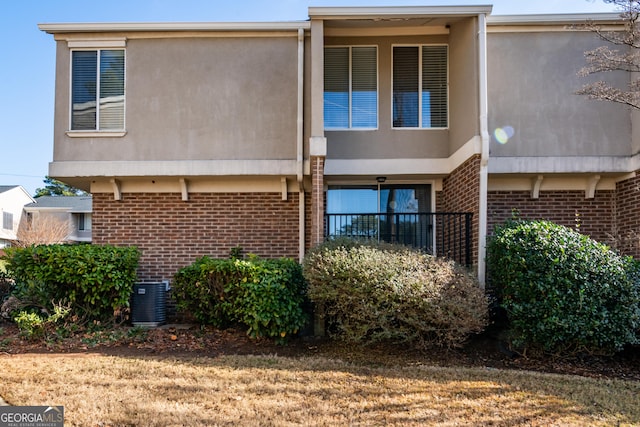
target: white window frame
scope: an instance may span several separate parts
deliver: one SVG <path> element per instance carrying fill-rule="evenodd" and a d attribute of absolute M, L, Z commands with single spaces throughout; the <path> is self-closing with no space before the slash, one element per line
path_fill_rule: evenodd
<path fill-rule="evenodd" d="M 116 39 L 76 40 L 69 40 L 67 43 L 70 50 L 69 53 L 69 107 L 68 128 L 66 135 L 73 138 L 100 137 L 121 137 L 126 135 L 127 83 L 127 64 L 126 39 Z M 103 50 L 124 50 L 124 68 L 123 72 L 124 78 L 124 86 L 123 127 L 121 130 L 117 129 L 99 130 L 99 93 L 97 94 L 96 117 L 96 130 L 72 130 L 73 112 L 73 95 L 72 91 L 73 81 L 73 51 L 101 51 Z M 100 62 L 98 54 L 97 63 L 97 75 L 99 78 L 100 72 Z"/>
<path fill-rule="evenodd" d="M 448 130 L 450 127 L 450 58 L 449 45 L 445 43 L 428 43 L 418 44 L 410 43 L 408 44 L 392 44 L 391 49 L 391 62 L 390 66 L 391 84 L 391 112 L 390 110 L 392 130 Z M 393 71 L 394 65 L 394 47 L 418 47 L 418 87 L 419 91 L 418 98 L 418 127 L 398 127 L 393 125 L 394 121 L 394 106 L 393 102 L 394 86 L 394 75 Z M 447 127 L 423 127 L 422 118 L 423 109 L 422 96 L 423 68 L 422 66 L 423 52 L 422 48 L 427 46 L 444 46 L 447 48 L 446 67 L 446 82 L 447 86 L 446 95 L 447 109 L 446 107 L 447 121 Z"/>
<path fill-rule="evenodd" d="M 14 229 L 14 215 L 12 212 L 4 211 L 2 213 L 2 229 L 7 230 L 13 231 Z"/>
<path fill-rule="evenodd" d="M 77 214 L 77 230 L 80 232 L 88 232 L 92 230 L 92 222 L 91 213 L 81 213 Z"/>
<path fill-rule="evenodd" d="M 380 86 L 379 81 L 380 77 L 379 68 L 379 45 L 326 45 L 324 49 L 339 48 L 349 48 L 348 62 L 349 89 L 348 96 L 348 127 L 327 127 L 326 122 L 325 121 L 324 130 L 329 131 L 368 131 L 377 130 L 379 127 L 379 122 Z M 353 127 L 352 121 L 353 113 L 352 109 L 353 77 L 353 48 L 375 48 L 376 56 L 375 62 L 376 64 L 376 126 L 372 127 Z M 323 91 L 323 98 L 324 96 L 324 89 Z"/>

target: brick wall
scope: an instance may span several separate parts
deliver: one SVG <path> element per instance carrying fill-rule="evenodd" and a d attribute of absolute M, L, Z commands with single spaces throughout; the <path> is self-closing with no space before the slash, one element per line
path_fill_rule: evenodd
<path fill-rule="evenodd" d="M 243 248 L 245 253 L 252 253 L 266 258 L 285 257 L 298 258 L 299 235 L 298 204 L 298 193 L 289 193 L 288 200 L 282 201 L 280 193 L 191 193 L 188 201 L 182 201 L 180 193 L 146 193 L 140 194 L 124 193 L 120 201 L 113 200 L 112 194 L 96 193 L 93 197 L 93 242 L 97 244 L 136 245 L 142 252 L 138 274 L 139 280 L 152 281 L 170 279 L 179 268 L 190 264 L 198 257 L 205 255 L 224 258 L 228 257 L 232 248 L 239 246 Z"/>
<path fill-rule="evenodd" d="M 311 176 L 312 180 L 311 203 L 311 217 L 310 240 L 312 247 L 324 241 L 324 211 L 325 213 L 324 170 L 325 158 L 320 156 L 311 156 Z"/>
<path fill-rule="evenodd" d="M 443 180 L 443 186 L 442 191 L 436 193 L 436 212 L 469 212 L 473 213 L 472 224 L 472 237 L 471 241 L 472 249 L 472 264 L 477 264 L 478 256 L 479 216 L 480 176 L 480 155 L 475 155 L 453 171 L 448 177 Z M 440 252 L 442 248 L 438 248 Z"/>
<path fill-rule="evenodd" d="M 614 235 L 616 245 L 620 251 L 635 258 L 640 259 L 640 171 L 636 171 L 636 177 L 617 183 L 616 190 L 617 195 L 616 214 L 616 227 Z"/>
<path fill-rule="evenodd" d="M 513 213 L 517 212 L 518 217 L 525 219 L 542 219 L 549 220 L 561 225 L 574 228 L 579 224 L 579 231 L 601 242 L 609 242 L 615 227 L 615 207 L 616 195 L 614 191 L 597 191 L 594 198 L 586 199 L 584 191 L 540 191 L 538 199 L 532 199 L 530 191 L 496 191 L 488 193 L 488 234 L 491 235 L 495 226 L 513 217 Z"/>

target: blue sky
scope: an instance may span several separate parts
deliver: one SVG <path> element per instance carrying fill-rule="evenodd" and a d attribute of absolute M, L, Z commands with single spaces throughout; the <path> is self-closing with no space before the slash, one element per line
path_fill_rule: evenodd
<path fill-rule="evenodd" d="M 44 176 L 48 173 L 48 164 L 53 158 L 53 117 L 55 62 L 55 45 L 52 36 L 38 30 L 37 23 L 94 22 L 190 22 L 244 21 L 248 22 L 306 20 L 308 6 L 349 6 L 493 4 L 493 15 L 556 13 L 585 13 L 614 12 L 614 7 L 599 0 L 460 0 L 456 1 L 444 0 L 401 1 L 395 0 L 237 0 L 230 1 L 196 0 L 111 0 L 107 2 L 89 2 L 85 0 L 22 0 L 3 3 L 0 18 L 0 38 L 4 41 L 3 59 L 0 63 L 0 185 L 23 185 L 30 194 L 43 185 Z"/>

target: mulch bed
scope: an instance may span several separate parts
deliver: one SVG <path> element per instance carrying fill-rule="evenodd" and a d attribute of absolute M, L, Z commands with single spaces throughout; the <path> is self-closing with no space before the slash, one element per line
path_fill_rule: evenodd
<path fill-rule="evenodd" d="M 277 355 L 287 357 L 322 356 L 355 363 L 386 366 L 393 365 L 420 365 L 478 367 L 524 370 L 602 378 L 613 378 L 640 381 L 640 346 L 630 347 L 613 356 L 600 356 L 583 354 L 562 358 L 545 355 L 523 356 L 509 350 L 505 344 L 489 334 L 472 337 L 463 347 L 454 349 L 434 348 L 423 350 L 396 344 L 384 343 L 362 347 L 314 337 L 295 337 L 284 346 L 267 339 L 251 340 L 243 331 L 235 329 L 220 330 L 210 327 L 182 325 L 169 325 L 140 332 L 129 333 L 130 327 L 120 327 L 72 334 L 68 338 L 31 341 L 19 337 L 18 328 L 12 323 L 0 321 L 0 354 L 43 353 L 99 353 L 131 357 L 155 356 L 160 357 L 214 357 L 222 355 Z"/>

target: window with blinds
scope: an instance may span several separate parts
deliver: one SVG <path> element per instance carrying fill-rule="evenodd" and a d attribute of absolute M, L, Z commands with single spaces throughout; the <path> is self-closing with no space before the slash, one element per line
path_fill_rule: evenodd
<path fill-rule="evenodd" d="M 91 214 L 87 213 L 79 213 L 77 216 L 78 231 L 89 231 L 92 229 L 91 222 Z"/>
<path fill-rule="evenodd" d="M 444 45 L 425 45 L 423 46 L 393 46 L 393 126 L 397 128 L 448 128 L 448 47 Z"/>
<path fill-rule="evenodd" d="M 125 68 L 125 53 L 123 49 L 105 50 L 82 50 L 72 51 L 71 86 L 72 109 L 71 114 L 71 130 L 124 130 Z"/>
<path fill-rule="evenodd" d="M 3 212 L 3 217 L 2 228 L 8 230 L 13 230 L 14 225 L 13 222 L 13 213 L 9 212 Z"/>
<path fill-rule="evenodd" d="M 378 124 L 377 60 L 377 46 L 351 46 L 349 47 L 326 47 L 324 53 L 324 117 L 325 129 L 368 129 L 377 128 Z"/>

